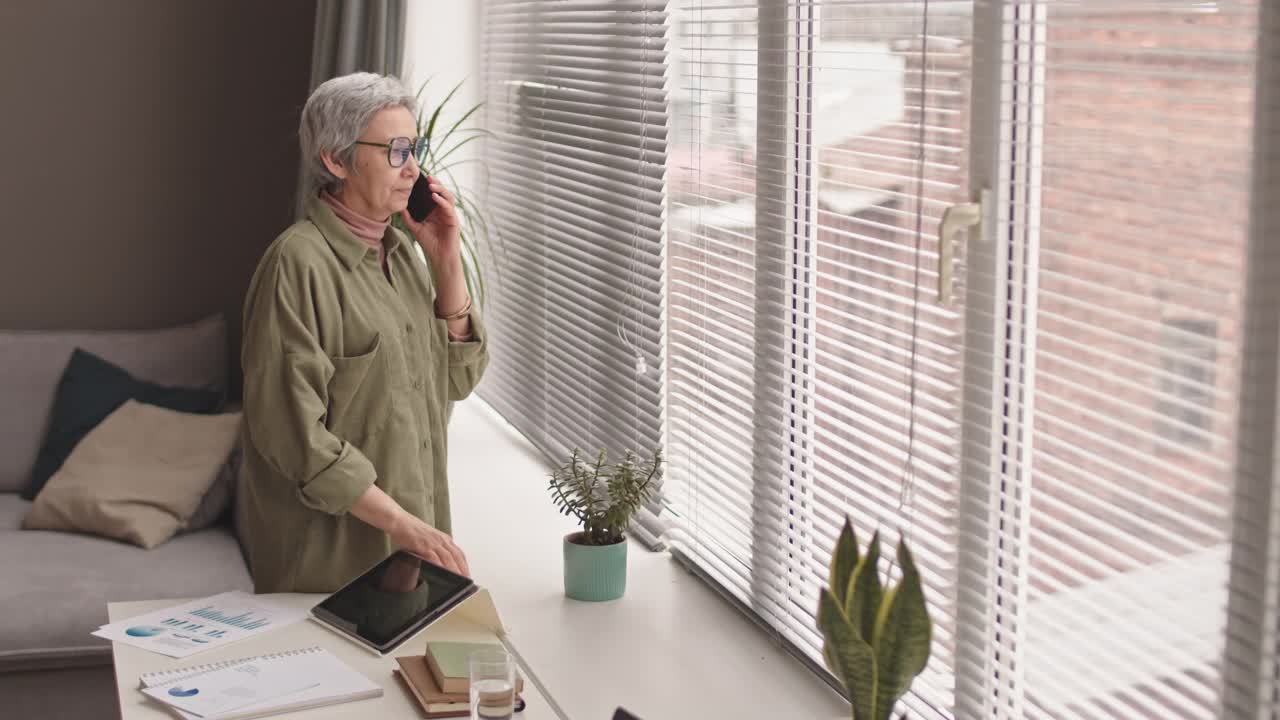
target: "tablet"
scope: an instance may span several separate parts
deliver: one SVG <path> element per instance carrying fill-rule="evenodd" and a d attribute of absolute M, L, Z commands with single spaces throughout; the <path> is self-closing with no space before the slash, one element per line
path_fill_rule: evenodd
<path fill-rule="evenodd" d="M 478 588 L 473 581 L 404 551 L 397 551 L 313 607 L 311 612 L 316 619 L 384 655 L 396 649 L 400 644 L 476 592 Z"/>

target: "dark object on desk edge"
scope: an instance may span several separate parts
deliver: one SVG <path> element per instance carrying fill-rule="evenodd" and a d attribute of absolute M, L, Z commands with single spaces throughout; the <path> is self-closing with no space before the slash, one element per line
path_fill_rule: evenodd
<path fill-rule="evenodd" d="M 639 720 L 639 718 L 629 712 L 622 707 L 618 707 L 613 715 L 612 720 Z"/>

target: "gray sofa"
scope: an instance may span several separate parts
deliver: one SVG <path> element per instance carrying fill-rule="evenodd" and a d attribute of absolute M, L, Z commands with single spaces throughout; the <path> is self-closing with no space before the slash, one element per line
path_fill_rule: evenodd
<path fill-rule="evenodd" d="M 54 332 L 0 331 L 0 716 L 18 718 L 115 718 L 119 716 L 108 642 L 88 634 L 107 621 L 107 602 L 149 599 L 197 597 L 235 589 L 252 591 L 252 584 L 229 512 L 215 527 L 180 535 L 152 550 L 88 535 L 21 530 L 22 519 L 32 504 L 20 498 L 45 433 L 57 383 L 74 347 L 80 347 L 117 364 L 141 379 L 170 386 L 228 388 L 226 323 L 219 316 L 189 325 L 153 331 L 103 332 Z"/>

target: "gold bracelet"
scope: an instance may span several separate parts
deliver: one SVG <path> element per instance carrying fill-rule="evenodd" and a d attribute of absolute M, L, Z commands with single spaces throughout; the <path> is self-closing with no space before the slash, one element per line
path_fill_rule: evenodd
<path fill-rule="evenodd" d="M 468 296 L 464 305 L 461 309 L 456 312 L 448 314 L 441 314 L 437 309 L 435 312 L 437 318 L 449 321 L 461 319 L 469 315 L 472 308 L 471 298 Z"/>

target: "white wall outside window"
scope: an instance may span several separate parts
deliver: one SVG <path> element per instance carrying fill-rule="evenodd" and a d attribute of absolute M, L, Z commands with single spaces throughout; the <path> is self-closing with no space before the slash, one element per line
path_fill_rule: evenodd
<path fill-rule="evenodd" d="M 459 81 L 465 83 L 449 103 L 453 115 L 442 115 L 442 120 L 453 121 L 481 99 L 482 91 L 480 77 L 480 2 L 444 0 L 415 0 L 408 4 L 406 20 L 403 80 L 415 92 L 430 78 L 426 91 L 422 96 L 422 105 L 433 110 Z M 469 189 L 474 188 L 476 177 L 474 164 L 467 163 L 454 170 L 454 175 L 460 185 Z M 459 150 L 455 157 L 466 159 L 478 157 L 480 143 L 472 142 Z M 479 113 L 467 122 L 471 126 L 479 126 Z"/>

